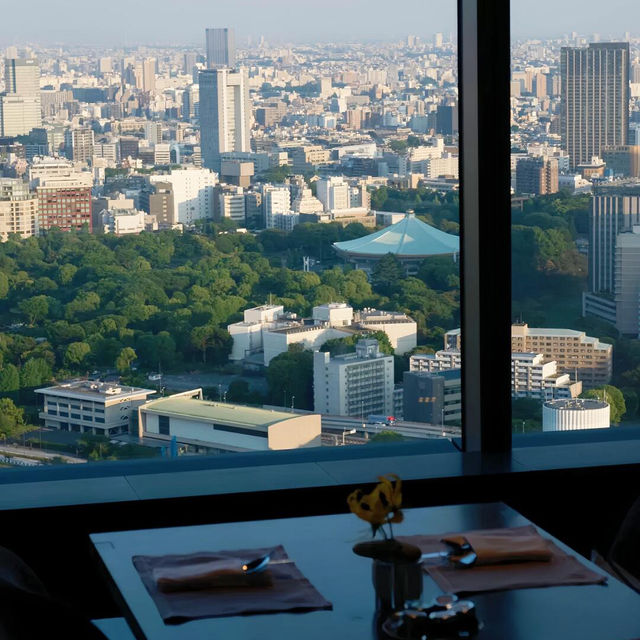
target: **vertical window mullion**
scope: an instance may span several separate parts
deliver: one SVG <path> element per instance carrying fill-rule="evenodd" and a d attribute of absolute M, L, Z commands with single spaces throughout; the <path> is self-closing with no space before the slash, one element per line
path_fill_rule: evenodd
<path fill-rule="evenodd" d="M 511 283 L 510 141 L 510 0 L 458 0 L 458 53 L 460 104 L 460 161 L 461 297 L 463 419 L 463 447 L 465 451 L 506 452 L 511 450 L 511 375 L 510 371 Z"/>

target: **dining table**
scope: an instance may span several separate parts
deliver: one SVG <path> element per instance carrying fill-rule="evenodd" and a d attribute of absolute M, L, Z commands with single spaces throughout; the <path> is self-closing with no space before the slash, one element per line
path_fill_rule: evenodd
<path fill-rule="evenodd" d="M 125 531 L 93 533 L 91 539 L 122 612 L 135 636 L 141 640 L 200 640 L 204 638 L 232 638 L 236 640 L 275 640 L 287 639 L 318 640 L 385 639 L 372 581 L 372 560 L 354 554 L 353 545 L 371 538 L 371 530 L 365 522 L 348 513 L 341 514 Z M 322 597 L 331 603 L 331 609 L 200 618 L 172 625 L 165 622 L 132 559 L 139 556 L 159 556 L 274 547 L 283 546 L 296 566 Z M 474 603 L 479 626 L 473 637 L 483 640 L 632 640 L 640 638 L 640 594 L 608 575 L 604 583 L 493 590 L 463 595 Z M 437 535 L 452 532 L 519 527 L 535 524 L 504 503 L 478 503 L 406 509 L 403 522 L 394 526 L 396 536 Z M 536 530 L 586 567 L 600 574 L 605 572 L 537 526 Z M 429 602 L 443 592 L 427 572 L 422 573 L 422 601 Z M 210 598 L 216 598 L 216 590 L 211 590 Z"/>

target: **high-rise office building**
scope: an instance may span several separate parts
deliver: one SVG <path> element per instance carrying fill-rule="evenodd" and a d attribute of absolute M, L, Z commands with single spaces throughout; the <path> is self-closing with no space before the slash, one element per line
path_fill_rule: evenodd
<path fill-rule="evenodd" d="M 251 112 L 247 78 L 245 72 L 226 69 L 203 70 L 199 76 L 201 146 L 204 166 L 220 173 L 221 163 L 220 155 L 225 152 L 238 151 L 250 151 L 250 118 Z"/>
<path fill-rule="evenodd" d="M 0 136 L 9 136 L 27 135 L 33 128 L 42 126 L 40 91 L 40 70 L 36 59 L 7 58 L 4 65 L 5 93 L 0 94 Z"/>
<path fill-rule="evenodd" d="M 38 96 L 40 91 L 40 70 L 37 59 L 33 58 L 27 59 L 14 58 L 5 60 L 5 89 L 8 94 L 15 94 L 23 96 Z"/>
<path fill-rule="evenodd" d="M 586 48 L 562 47 L 561 52 L 561 133 L 563 149 L 569 153 L 572 167 L 591 161 L 593 156 L 601 156 L 604 146 L 627 144 L 629 101 L 629 43 L 592 43 Z"/>
<path fill-rule="evenodd" d="M 206 43 L 207 69 L 224 68 L 233 68 L 235 65 L 235 41 L 234 30 L 227 28 L 206 28 Z"/>

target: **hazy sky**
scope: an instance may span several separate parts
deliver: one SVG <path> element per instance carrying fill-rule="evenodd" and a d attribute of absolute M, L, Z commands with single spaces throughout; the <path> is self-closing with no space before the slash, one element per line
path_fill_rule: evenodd
<path fill-rule="evenodd" d="M 235 28 L 241 45 L 247 36 L 265 35 L 268 39 L 293 42 L 308 41 L 391 40 L 410 33 L 426 37 L 438 31 L 448 33 L 455 30 L 455 0 L 316 0 L 164 0 L 108 0 L 104 2 L 79 2 L 75 0 L 31 0 L 27 2 L 1 0 L 3 20 L 0 24 L 0 43 L 19 45 L 28 42 L 115 45 L 202 43 L 204 26 L 229 26 Z M 631 0 L 512 0 L 513 37 L 539 37 L 554 36 L 573 31 L 588 34 L 596 31 L 604 35 L 619 35 L 636 25 L 640 33 L 640 1 Z"/>

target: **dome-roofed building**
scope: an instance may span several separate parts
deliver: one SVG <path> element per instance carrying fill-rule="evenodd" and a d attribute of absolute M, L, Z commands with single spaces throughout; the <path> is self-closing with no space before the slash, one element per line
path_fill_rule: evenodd
<path fill-rule="evenodd" d="M 333 246 L 337 253 L 360 269 L 370 273 L 380 259 L 389 253 L 394 254 L 406 269 L 407 276 L 416 274 L 420 264 L 424 259 L 432 256 L 449 255 L 455 260 L 459 251 L 459 237 L 439 230 L 415 217 L 414 213 L 407 213 L 403 219 L 388 227 L 358 239 L 334 243 Z"/>

